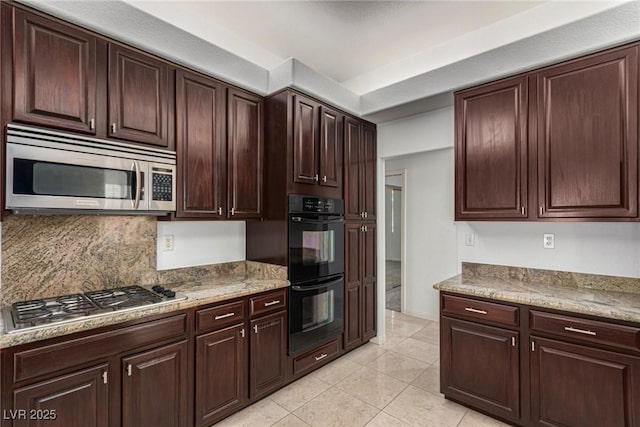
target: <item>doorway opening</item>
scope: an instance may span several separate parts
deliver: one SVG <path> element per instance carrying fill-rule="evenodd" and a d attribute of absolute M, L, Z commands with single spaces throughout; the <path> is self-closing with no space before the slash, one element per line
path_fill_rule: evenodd
<path fill-rule="evenodd" d="M 386 274 L 385 301 L 386 309 L 399 312 L 403 312 L 404 305 L 403 272 L 403 251 L 404 211 L 403 213 L 405 181 L 404 171 L 386 171 L 385 176 L 385 234 Z"/>

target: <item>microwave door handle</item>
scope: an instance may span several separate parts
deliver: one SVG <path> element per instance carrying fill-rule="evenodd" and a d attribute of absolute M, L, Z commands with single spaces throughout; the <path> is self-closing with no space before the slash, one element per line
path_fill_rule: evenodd
<path fill-rule="evenodd" d="M 295 222 L 313 224 L 337 223 L 341 223 L 345 221 L 343 218 L 334 219 L 318 220 L 311 219 L 299 217 L 292 217 L 291 220 Z"/>
<path fill-rule="evenodd" d="M 140 201 L 141 195 L 141 185 L 142 187 L 140 169 L 139 165 L 137 161 L 133 161 L 133 167 L 135 172 L 136 180 L 135 199 L 133 202 L 133 207 L 134 209 L 138 209 Z"/>

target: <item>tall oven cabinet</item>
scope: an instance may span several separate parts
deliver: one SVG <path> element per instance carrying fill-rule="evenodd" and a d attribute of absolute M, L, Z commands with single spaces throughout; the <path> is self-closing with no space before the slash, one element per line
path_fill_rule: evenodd
<path fill-rule="evenodd" d="M 344 154 L 345 162 L 344 179 L 345 217 L 346 221 L 345 240 L 345 315 L 344 348 L 348 350 L 368 341 L 376 335 L 376 231 L 375 208 L 376 168 L 376 125 L 351 117 L 346 117 L 344 121 Z"/>

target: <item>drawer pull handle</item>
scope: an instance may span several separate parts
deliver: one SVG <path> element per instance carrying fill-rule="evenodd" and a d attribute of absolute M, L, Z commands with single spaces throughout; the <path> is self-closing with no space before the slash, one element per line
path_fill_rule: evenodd
<path fill-rule="evenodd" d="M 565 326 L 564 329 L 566 331 L 578 333 L 587 335 L 596 336 L 597 334 L 598 333 L 589 330 L 585 330 L 572 327 L 568 326 Z"/>
<path fill-rule="evenodd" d="M 317 361 L 319 361 L 327 357 L 329 355 L 325 353 L 323 353 L 319 356 L 316 356 L 315 359 Z"/>
<path fill-rule="evenodd" d="M 280 302 L 280 300 L 272 300 L 274 301 L 264 303 L 265 308 L 266 307 L 271 306 L 277 304 L 281 303 Z"/>
<path fill-rule="evenodd" d="M 470 312 L 485 315 L 487 315 L 487 311 L 483 310 L 481 310 L 469 307 L 466 307 L 465 310 Z"/>
<path fill-rule="evenodd" d="M 219 315 L 215 316 L 214 320 L 218 320 L 234 316 L 236 314 L 233 312 L 222 315 Z"/>

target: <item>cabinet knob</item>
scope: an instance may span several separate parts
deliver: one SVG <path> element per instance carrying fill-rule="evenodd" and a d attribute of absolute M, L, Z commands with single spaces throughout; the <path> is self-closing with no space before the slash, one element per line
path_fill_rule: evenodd
<path fill-rule="evenodd" d="M 525 216 L 525 213 L 526 211 L 524 206 L 522 206 L 521 209 L 521 215 L 524 216 Z"/>
<path fill-rule="evenodd" d="M 362 233 L 363 232 L 365 231 L 365 227 L 363 224 L 360 228 Z"/>
<path fill-rule="evenodd" d="M 543 206 L 540 206 L 539 209 L 539 215 L 542 216 L 543 214 Z"/>
<path fill-rule="evenodd" d="M 130 364 L 128 364 L 127 369 L 127 374 L 128 376 L 132 376 L 132 365 Z"/>
<path fill-rule="evenodd" d="M 325 184 L 327 181 L 327 177 L 326 175 L 322 177 L 322 180 Z"/>
<path fill-rule="evenodd" d="M 360 213 L 361 218 L 364 218 L 365 213 L 363 212 Z"/>
<path fill-rule="evenodd" d="M 112 123 L 111 126 L 111 132 L 112 134 L 116 133 L 116 123 Z"/>
<path fill-rule="evenodd" d="M 258 334 L 258 326 L 256 325 L 254 325 L 253 328 L 255 334 Z"/>
<path fill-rule="evenodd" d="M 95 128 L 95 118 L 94 120 L 93 118 L 89 120 L 89 128 L 90 130 L 94 130 Z"/>
<path fill-rule="evenodd" d="M 364 213 L 364 217 L 367 218 L 368 218 L 368 213 L 366 210 Z"/>
<path fill-rule="evenodd" d="M 318 182 L 319 180 L 319 176 L 320 175 L 316 174 L 313 179 L 314 179 L 315 182 Z"/>
<path fill-rule="evenodd" d="M 222 207 L 219 207 L 217 211 L 218 215 L 222 216 Z"/>
<path fill-rule="evenodd" d="M 233 217 L 235 214 L 235 208 L 231 208 L 230 213 Z"/>

